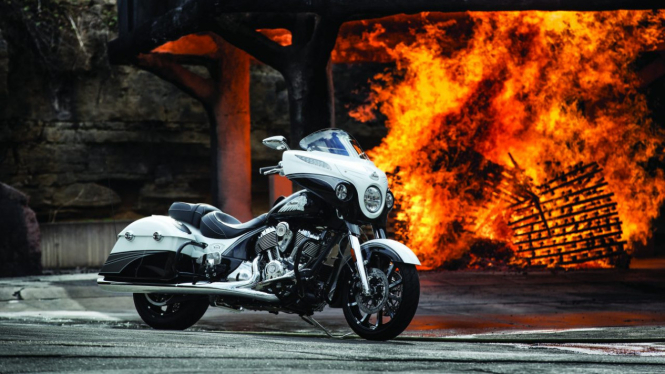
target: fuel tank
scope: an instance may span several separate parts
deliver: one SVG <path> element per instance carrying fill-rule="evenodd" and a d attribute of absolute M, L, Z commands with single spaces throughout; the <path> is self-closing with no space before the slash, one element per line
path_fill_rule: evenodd
<path fill-rule="evenodd" d="M 277 202 L 273 208 L 268 212 L 268 219 L 281 220 L 289 219 L 292 220 L 297 219 L 310 220 L 323 218 L 328 213 L 325 209 L 325 206 L 319 197 L 308 191 L 304 190 L 303 191 L 299 191 Z"/>

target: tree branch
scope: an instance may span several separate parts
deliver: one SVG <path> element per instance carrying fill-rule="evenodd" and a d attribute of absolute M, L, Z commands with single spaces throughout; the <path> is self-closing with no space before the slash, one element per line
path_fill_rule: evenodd
<path fill-rule="evenodd" d="M 108 46 L 109 57 L 112 63 L 127 63 L 140 53 L 147 53 L 156 47 L 185 35 L 197 32 L 212 31 L 210 27 L 220 29 L 212 20 L 222 14 L 240 13 L 279 14 L 314 13 L 343 21 L 355 19 L 362 15 L 371 15 L 371 17 L 386 16 L 403 13 L 411 14 L 428 11 L 449 12 L 482 11 L 560 10 L 579 11 L 595 11 L 629 9 L 664 9 L 665 5 L 662 0 L 503 0 L 303 0 L 186 0 L 179 6 L 156 18 L 147 20 L 110 42 Z M 266 41 L 255 41 L 248 52 L 271 66 L 271 59 L 260 51 L 264 48 L 274 48 Z M 223 37 L 238 47 L 248 36 L 246 30 L 240 33 L 225 33 L 222 29 Z M 286 23 L 287 17 L 274 24 Z M 249 39 L 258 39 L 258 35 Z"/>
<path fill-rule="evenodd" d="M 335 46 L 339 31 L 340 28 L 343 22 L 337 19 L 327 16 L 321 16 L 316 25 L 312 39 L 310 48 L 313 48 L 313 53 L 312 57 L 316 63 L 323 64 L 327 64 L 331 53 Z"/>
<path fill-rule="evenodd" d="M 297 13 L 245 13 L 243 23 L 253 29 L 285 29 L 292 31 L 296 23 Z"/>
<path fill-rule="evenodd" d="M 237 20 L 237 16 L 224 14 L 216 18 L 216 21 L 212 28 L 212 31 L 234 46 L 245 51 L 258 60 L 280 71 L 283 67 L 285 57 L 284 54 L 284 47 L 273 41 L 264 35 L 248 27 Z"/>
<path fill-rule="evenodd" d="M 194 73 L 177 62 L 180 56 L 164 53 L 153 53 L 149 54 L 143 54 L 139 55 L 137 65 L 142 68 L 175 85 L 180 89 L 200 101 L 205 105 L 209 105 L 216 93 L 213 82 Z"/>
<path fill-rule="evenodd" d="M 305 13 L 301 14 L 297 14 L 292 31 L 292 45 L 289 49 L 301 49 L 307 46 L 311 42 L 314 30 L 316 26 L 317 19 L 317 15 L 313 13 Z"/>
<path fill-rule="evenodd" d="M 206 67 L 216 61 L 212 58 L 204 55 L 180 54 L 177 53 L 159 52 L 150 53 L 163 61 L 167 61 L 183 65 L 203 66 Z"/>
<path fill-rule="evenodd" d="M 217 1 L 207 0 L 188 0 L 180 6 L 174 8 L 161 16 L 137 25 L 129 33 L 121 33 L 118 38 L 108 43 L 108 53 L 111 63 L 118 64 L 133 62 L 140 53 L 148 53 L 158 46 L 186 35 L 207 30 L 210 20 L 216 12 L 218 6 Z"/>

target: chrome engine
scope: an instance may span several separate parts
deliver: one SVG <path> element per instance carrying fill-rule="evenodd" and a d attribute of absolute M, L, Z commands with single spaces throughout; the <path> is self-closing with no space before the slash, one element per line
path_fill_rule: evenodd
<path fill-rule="evenodd" d="M 306 238 L 315 239 L 317 243 L 311 242 L 306 243 L 301 255 L 307 260 L 316 257 L 319 253 L 321 246 L 319 242 L 320 236 L 312 233 L 306 230 L 298 230 L 294 238 L 294 234 L 287 222 L 280 222 L 274 227 L 270 227 L 264 230 L 257 239 L 255 250 L 258 255 L 263 256 L 265 263 L 262 270 L 262 277 L 265 282 L 283 276 L 293 269 L 296 254 L 295 247 Z"/>
<path fill-rule="evenodd" d="M 264 280 L 269 280 L 280 277 L 285 274 L 285 270 L 281 261 L 276 260 L 272 260 L 266 265 L 264 269 Z"/>

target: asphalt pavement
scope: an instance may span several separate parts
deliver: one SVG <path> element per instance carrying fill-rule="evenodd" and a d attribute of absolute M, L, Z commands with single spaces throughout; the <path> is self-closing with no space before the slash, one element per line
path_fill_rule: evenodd
<path fill-rule="evenodd" d="M 168 332 L 134 328 L 109 328 L 93 324 L 85 325 L 49 325 L 0 322 L 0 372 L 130 372 L 153 373 L 176 372 L 358 372 L 362 371 L 409 372 L 419 371 L 509 373 L 574 373 L 583 372 L 652 373 L 665 370 L 665 346 L 658 344 L 599 344 L 488 343 L 429 341 L 410 341 L 370 342 L 356 339 L 336 340 L 313 336 L 270 335 L 205 331 Z"/>
<path fill-rule="evenodd" d="M 283 314 L 276 316 L 263 312 L 234 313 L 212 307 L 200 322 L 182 333 L 152 330 L 144 325 L 134 310 L 131 295 L 106 293 L 96 287 L 96 274 L 81 274 L 0 279 L 0 373 L 29 372 L 183 372 L 196 371 L 235 372 L 386 371 L 488 372 L 505 373 L 530 372 L 665 372 L 665 271 L 658 269 L 600 270 L 561 272 L 502 273 L 480 272 L 421 272 L 422 295 L 417 314 L 409 329 L 396 340 L 389 342 L 368 342 L 351 335 L 343 339 L 331 339 L 296 316 Z M 314 317 L 339 337 L 350 332 L 339 309 L 328 309 Z"/>

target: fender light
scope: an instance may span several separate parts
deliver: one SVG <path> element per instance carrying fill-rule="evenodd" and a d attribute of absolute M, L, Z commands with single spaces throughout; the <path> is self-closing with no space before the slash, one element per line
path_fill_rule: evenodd
<path fill-rule="evenodd" d="M 344 183 L 340 183 L 336 186 L 335 191 L 336 197 L 341 201 L 349 201 L 351 197 L 351 193 L 349 191 L 349 187 Z"/>
<path fill-rule="evenodd" d="M 394 205 L 394 197 L 393 195 L 389 190 L 386 195 L 386 206 L 388 210 L 392 209 Z"/>

